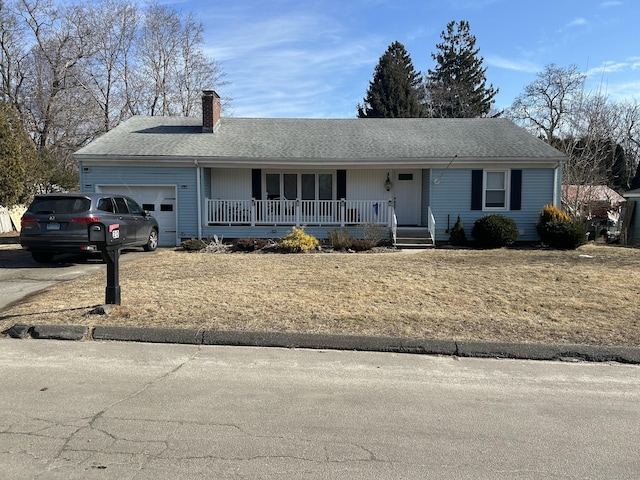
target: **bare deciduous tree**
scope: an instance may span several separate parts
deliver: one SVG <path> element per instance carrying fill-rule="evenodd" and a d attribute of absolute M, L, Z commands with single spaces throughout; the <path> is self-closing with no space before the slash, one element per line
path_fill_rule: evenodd
<path fill-rule="evenodd" d="M 550 144 L 556 139 L 563 138 L 572 133 L 574 120 L 582 100 L 585 75 L 578 72 L 577 67 L 573 65 L 565 68 L 551 64 L 546 66 L 542 72 L 538 73 L 536 80 L 525 87 L 524 92 L 517 97 L 508 112 L 508 116 Z"/>
<path fill-rule="evenodd" d="M 102 0 L 81 6 L 83 18 L 91 32 L 91 54 L 84 57 L 80 62 L 78 81 L 89 94 L 101 112 L 102 121 L 100 131 L 107 132 L 127 117 L 126 72 L 134 45 L 138 21 L 138 10 L 136 5 L 124 0 Z"/>
<path fill-rule="evenodd" d="M 573 185 L 572 196 L 563 196 L 563 203 L 575 212 L 588 210 L 588 206 L 580 205 L 581 198 L 589 198 L 589 189 L 599 185 L 606 185 L 617 190 L 627 190 L 630 185 L 630 178 L 638 167 L 638 126 L 640 122 L 640 109 L 636 103 L 619 104 L 611 103 L 606 96 L 598 92 L 584 92 L 585 76 L 574 66 L 564 68 L 549 64 L 514 102 L 506 114 L 514 121 L 567 154 L 568 158 L 563 167 L 563 182 L 565 186 Z"/>
<path fill-rule="evenodd" d="M 182 14 L 172 8 L 153 3 L 140 10 L 135 0 L 81 0 L 70 2 L 63 0 L 0 0 L 0 101 L 5 101 L 20 113 L 28 134 L 38 151 L 38 157 L 43 166 L 43 179 L 50 172 L 50 179 L 40 181 L 46 187 L 53 178 L 68 180 L 76 167 L 71 154 L 78 148 L 133 115 L 197 115 L 201 109 L 200 92 L 224 85 L 222 68 L 203 52 L 203 25 L 191 14 Z"/>

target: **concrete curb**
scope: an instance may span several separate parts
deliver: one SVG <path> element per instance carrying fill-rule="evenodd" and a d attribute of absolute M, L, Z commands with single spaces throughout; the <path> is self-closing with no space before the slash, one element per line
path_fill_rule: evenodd
<path fill-rule="evenodd" d="M 17 324 L 1 333 L 20 340 L 27 338 L 42 339 L 115 341 L 204 345 L 248 346 L 267 347 L 368 351 L 456 356 L 464 357 L 501 358 L 559 361 L 615 362 L 630 364 L 640 364 L 640 348 L 628 347 L 577 345 L 555 345 L 444 340 L 300 333 L 281 332 L 208 331 L 200 329 L 181 329 L 99 326 L 91 330 L 88 326 L 68 325 L 39 325 Z"/>

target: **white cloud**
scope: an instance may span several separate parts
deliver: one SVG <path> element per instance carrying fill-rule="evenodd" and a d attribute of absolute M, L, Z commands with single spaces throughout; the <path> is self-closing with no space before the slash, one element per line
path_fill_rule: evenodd
<path fill-rule="evenodd" d="M 631 65 L 627 62 L 619 62 L 607 61 L 602 63 L 599 67 L 595 67 L 590 69 L 585 74 L 590 77 L 597 76 L 607 73 L 612 73 L 625 71 Z"/>
<path fill-rule="evenodd" d="M 613 0 L 609 1 L 605 1 L 600 4 L 600 8 L 608 8 L 621 6 L 624 4 L 620 1 Z"/>
<path fill-rule="evenodd" d="M 584 27 L 589 26 L 589 22 L 584 18 L 580 17 L 573 20 L 564 26 L 561 30 L 562 31 L 573 28 Z"/>
<path fill-rule="evenodd" d="M 540 66 L 527 60 L 516 59 L 516 60 L 507 59 L 496 55 L 489 55 L 484 57 L 486 64 L 493 67 L 500 68 L 513 71 L 529 73 L 535 73 L 543 70 Z"/>
<path fill-rule="evenodd" d="M 358 98 L 336 99 L 336 92 L 347 85 L 353 89 L 354 77 L 370 78 L 383 48 L 382 41 L 373 34 L 360 36 L 356 39 L 350 38 L 348 30 L 333 19 L 316 15 L 291 14 L 248 22 L 246 17 L 233 23 L 220 22 L 224 27 L 215 31 L 215 42 L 212 37 L 207 53 L 221 63 L 229 84 L 221 94 L 233 97 L 232 112 L 240 116 L 278 117 L 315 116 L 355 116 Z M 361 96 L 364 96 L 368 80 L 363 80 Z"/>

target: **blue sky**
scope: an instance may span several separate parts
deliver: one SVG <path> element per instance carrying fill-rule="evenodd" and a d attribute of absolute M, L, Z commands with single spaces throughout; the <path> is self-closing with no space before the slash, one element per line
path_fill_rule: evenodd
<path fill-rule="evenodd" d="M 410 0 L 186 0 L 170 4 L 180 10 L 193 12 L 205 27 L 206 51 L 222 65 L 229 84 L 219 89 L 220 95 L 232 97 L 231 108 L 225 114 L 240 117 L 352 118 L 356 116 L 356 106 L 363 99 L 379 58 L 393 41 L 399 41 L 406 47 L 417 70 L 424 72 L 435 66 L 431 56 L 448 21 L 468 20 L 487 69 L 487 80 L 500 90 L 495 107 L 499 109 L 508 107 L 545 65 L 553 63 L 563 67 L 574 64 L 588 76 L 587 90 L 601 90 L 613 101 L 640 100 L 640 2 L 636 0 Z"/>

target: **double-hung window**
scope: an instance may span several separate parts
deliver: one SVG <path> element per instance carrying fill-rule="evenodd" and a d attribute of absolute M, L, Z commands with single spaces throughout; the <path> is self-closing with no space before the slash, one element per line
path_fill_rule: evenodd
<path fill-rule="evenodd" d="M 509 196 L 508 187 L 510 183 L 509 180 L 509 170 L 485 170 L 484 173 L 483 206 L 485 210 L 507 210 L 509 207 L 508 202 Z"/>
<path fill-rule="evenodd" d="M 298 199 L 311 201 L 314 200 L 330 200 L 334 199 L 334 190 L 333 173 L 266 173 L 265 177 L 266 195 L 266 199 L 280 199 L 293 200 Z"/>

